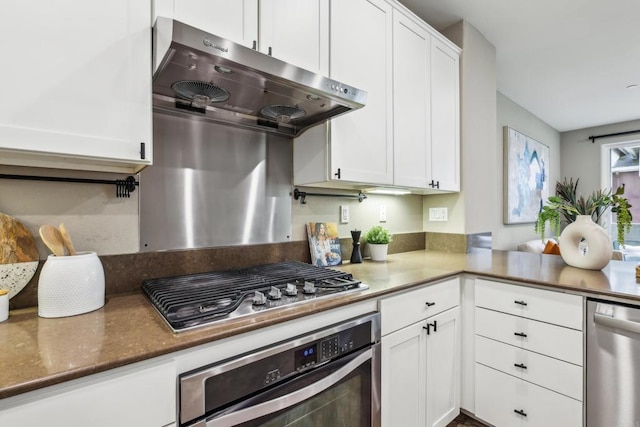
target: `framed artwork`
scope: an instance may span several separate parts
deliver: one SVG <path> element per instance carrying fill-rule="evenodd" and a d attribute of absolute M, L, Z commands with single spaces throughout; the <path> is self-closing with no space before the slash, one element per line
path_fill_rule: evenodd
<path fill-rule="evenodd" d="M 505 201 L 504 224 L 533 223 L 537 220 L 538 213 L 549 195 L 548 173 L 549 169 L 549 147 L 536 140 L 505 125 L 503 129 L 504 143 L 505 182 L 504 187 Z"/>

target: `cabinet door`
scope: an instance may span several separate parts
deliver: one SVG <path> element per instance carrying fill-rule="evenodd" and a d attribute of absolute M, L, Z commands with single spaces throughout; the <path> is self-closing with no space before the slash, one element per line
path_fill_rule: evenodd
<path fill-rule="evenodd" d="M 419 322 L 383 337 L 381 341 L 382 352 L 381 371 L 381 401 L 382 427 L 388 427 L 401 426 L 405 427 L 424 426 L 425 414 L 425 385 L 426 381 L 425 372 L 425 341 L 426 335 L 423 330 L 424 322 Z"/>
<path fill-rule="evenodd" d="M 0 426 L 35 426 L 44 425 L 52 427 L 75 426 L 109 427 L 116 426 L 146 426 L 151 427 L 166 426 L 176 421 L 176 371 L 174 361 L 159 364 L 141 363 L 145 367 L 128 369 L 117 374 L 99 374 L 94 377 L 80 380 L 78 384 L 39 390 L 16 398 L 24 399 L 24 403 L 0 412 Z"/>
<path fill-rule="evenodd" d="M 430 84 L 431 36 L 425 29 L 398 11 L 394 11 L 393 34 L 393 133 L 394 153 L 393 157 L 394 185 L 411 187 L 426 188 L 431 177 L 427 175 L 427 163 L 430 159 L 431 141 Z"/>
<path fill-rule="evenodd" d="M 431 166 L 431 175 L 433 180 L 437 181 L 441 190 L 460 191 L 460 150 L 459 75 L 459 54 L 439 40 L 433 37 L 431 45 Z"/>
<path fill-rule="evenodd" d="M 97 170 L 136 171 L 151 163 L 151 34 L 150 30 L 151 10 L 147 3 L 131 0 L 118 0 L 106 2 L 91 2 L 71 0 L 62 7 L 58 2 L 34 2 L 12 1 L 3 9 L 0 42 L 5 58 L 0 85 L 0 149 L 6 152 L 0 158 L 3 164 Z M 145 143 L 145 157 L 141 157 L 141 143 Z"/>
<path fill-rule="evenodd" d="M 330 35 L 330 77 L 368 92 L 366 107 L 331 120 L 331 167 L 330 178 L 335 179 L 334 175 L 340 168 L 340 179 L 346 181 L 376 184 L 392 184 L 393 179 L 392 140 L 392 87 L 391 83 L 392 69 L 392 7 L 382 0 L 332 0 L 330 15 L 331 22 Z"/>
<path fill-rule="evenodd" d="M 445 312 L 427 319 L 428 328 L 426 343 L 426 426 L 431 427 L 446 427 L 460 412 L 460 310 L 458 306 Z"/>
<path fill-rule="evenodd" d="M 165 7 L 156 6 L 159 15 L 171 14 L 171 6 L 173 6 L 173 18 L 184 23 L 200 29 L 209 33 L 223 37 L 248 47 L 253 47 L 253 43 L 258 41 L 258 0 L 237 0 L 233 1 L 225 0 L 158 0 L 159 3 L 170 3 Z"/>
<path fill-rule="evenodd" d="M 259 14 L 260 18 L 259 49 L 266 54 L 271 50 L 272 56 L 302 68 L 328 76 L 329 50 L 329 3 L 325 0 L 261 0 Z"/>

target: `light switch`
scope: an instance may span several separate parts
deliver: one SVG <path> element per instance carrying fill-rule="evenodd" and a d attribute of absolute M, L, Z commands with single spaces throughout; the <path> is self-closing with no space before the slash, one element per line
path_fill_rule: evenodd
<path fill-rule="evenodd" d="M 429 208 L 429 220 L 432 221 L 448 221 L 448 209 L 445 207 L 440 207 L 438 208 Z"/>
<path fill-rule="evenodd" d="M 382 222 L 386 222 L 387 220 L 387 210 L 386 205 L 380 205 L 379 212 L 379 221 Z"/>
<path fill-rule="evenodd" d="M 345 205 L 341 206 L 340 207 L 340 223 L 345 224 L 349 222 L 349 207 Z"/>

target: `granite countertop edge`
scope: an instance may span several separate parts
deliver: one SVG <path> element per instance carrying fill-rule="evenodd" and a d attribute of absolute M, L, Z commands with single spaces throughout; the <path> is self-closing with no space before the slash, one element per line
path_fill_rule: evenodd
<path fill-rule="evenodd" d="M 305 316 L 363 301 L 375 299 L 427 283 L 440 281 L 464 273 L 502 281 L 511 281 L 584 295 L 630 302 L 640 302 L 640 287 L 635 277 L 635 264 L 631 262 L 613 261 L 600 272 L 569 267 L 558 256 L 481 249 L 465 254 L 454 254 L 426 251 L 415 251 L 390 255 L 386 263 L 366 261 L 361 264 L 344 264 L 337 267 L 369 285 L 369 290 L 266 313 L 180 333 L 173 333 L 141 292 L 122 294 L 110 297 L 103 308 L 83 315 L 54 319 L 38 318 L 36 307 L 11 311 L 9 320 L 0 324 L 0 366 L 12 367 L 0 370 L 0 399 L 2 399 L 194 347 Z"/>

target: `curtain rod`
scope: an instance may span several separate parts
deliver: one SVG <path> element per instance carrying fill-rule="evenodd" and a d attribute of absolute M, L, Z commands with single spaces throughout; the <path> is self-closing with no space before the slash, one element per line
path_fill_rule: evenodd
<path fill-rule="evenodd" d="M 596 139 L 609 137 L 616 136 L 632 134 L 636 133 L 640 133 L 640 128 L 639 130 L 635 130 L 622 132 L 608 134 L 593 136 L 589 136 L 589 140 L 590 139 L 592 143 L 594 143 Z"/>

